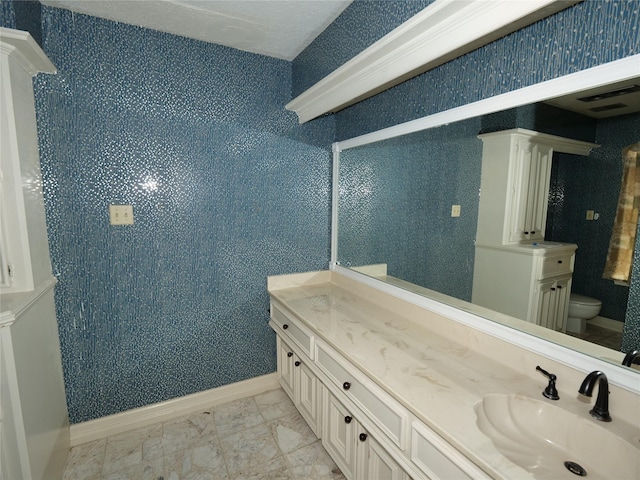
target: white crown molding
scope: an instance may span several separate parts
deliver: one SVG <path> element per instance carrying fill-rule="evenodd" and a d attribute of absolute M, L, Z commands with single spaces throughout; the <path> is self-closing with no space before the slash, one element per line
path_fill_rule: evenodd
<path fill-rule="evenodd" d="M 14 58 L 22 68 L 23 68 L 32 76 L 39 72 L 50 73 L 56 73 L 56 67 L 49 59 L 37 43 L 28 32 L 8 28 L 0 27 L 0 52 Z"/>
<path fill-rule="evenodd" d="M 521 128 L 512 129 L 478 135 L 478 138 L 482 139 L 490 137 L 515 135 L 522 136 L 529 138 L 535 138 L 538 144 L 544 144 L 549 146 L 556 152 L 585 156 L 589 155 L 593 148 L 599 148 L 601 145 L 589 142 L 582 141 L 539 132 Z"/>
<path fill-rule="evenodd" d="M 76 424 L 70 425 L 70 443 L 71 447 L 84 443 L 109 437 L 114 435 L 160 422 L 171 420 L 192 413 L 204 410 L 220 404 L 263 393 L 280 387 L 276 372 L 235 383 L 150 405 Z"/>
<path fill-rule="evenodd" d="M 286 109 L 296 111 L 300 124 L 329 112 L 334 112 L 435 67 L 525 26 L 577 3 L 582 0 L 436 0 L 436 1 L 288 103 Z"/>

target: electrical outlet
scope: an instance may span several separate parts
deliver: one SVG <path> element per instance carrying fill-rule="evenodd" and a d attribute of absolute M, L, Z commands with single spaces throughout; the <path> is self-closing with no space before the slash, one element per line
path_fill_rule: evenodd
<path fill-rule="evenodd" d="M 590 221 L 594 220 L 594 210 L 587 210 L 586 213 L 586 220 Z"/>
<path fill-rule="evenodd" d="M 461 212 L 461 206 L 459 205 L 452 205 L 451 210 L 451 217 L 459 217 Z"/>
<path fill-rule="evenodd" d="M 134 222 L 133 213 L 133 209 L 132 205 L 109 205 L 110 221 L 110 225 L 132 225 Z"/>

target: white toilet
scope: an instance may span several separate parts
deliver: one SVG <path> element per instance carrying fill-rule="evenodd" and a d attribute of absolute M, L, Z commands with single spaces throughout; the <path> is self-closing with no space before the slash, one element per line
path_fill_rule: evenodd
<path fill-rule="evenodd" d="M 574 333 L 584 333 L 586 329 L 586 321 L 595 317 L 599 314 L 602 305 L 601 301 L 596 299 L 571 292 L 568 309 L 567 331 Z"/>

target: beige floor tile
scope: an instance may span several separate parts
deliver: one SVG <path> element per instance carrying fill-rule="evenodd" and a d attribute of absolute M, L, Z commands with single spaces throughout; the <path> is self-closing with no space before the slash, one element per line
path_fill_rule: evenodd
<path fill-rule="evenodd" d="M 253 466 L 265 464 L 276 457 L 282 454 L 266 424 L 261 424 L 225 437 L 220 437 L 220 444 L 222 448 L 229 473 L 234 475 Z"/>
<path fill-rule="evenodd" d="M 106 439 L 79 445 L 72 449 L 68 458 L 63 480 L 303 480 L 344 480 L 344 478 L 282 389 L 268 392 L 214 407 L 205 411 L 113 436 Z"/>
<path fill-rule="evenodd" d="M 284 453 L 288 453 L 315 442 L 317 438 L 304 419 L 299 414 L 283 417 L 268 423 L 269 428 L 280 449 Z"/>
<path fill-rule="evenodd" d="M 345 480 L 344 476 L 328 454 L 321 444 L 319 440 L 312 444 L 285 455 L 285 457 L 289 464 L 290 468 L 296 479 L 321 480 Z"/>
<path fill-rule="evenodd" d="M 213 410 L 213 416 L 215 427 L 219 437 L 223 437 L 227 435 L 236 433 L 242 430 L 264 423 L 264 420 L 253 398 L 250 397 L 216 406 Z"/>
<path fill-rule="evenodd" d="M 287 395 L 282 389 L 277 389 L 254 397 L 254 399 L 260 412 L 265 420 L 268 421 L 287 416 L 294 416 L 299 414 L 293 403 Z"/>

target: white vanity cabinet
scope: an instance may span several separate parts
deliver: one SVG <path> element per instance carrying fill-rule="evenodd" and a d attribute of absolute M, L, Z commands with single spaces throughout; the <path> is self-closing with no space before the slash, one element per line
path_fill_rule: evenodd
<path fill-rule="evenodd" d="M 568 313 L 568 306 L 570 298 L 571 284 L 572 277 L 570 275 L 544 281 L 539 281 L 534 295 L 535 299 L 535 309 L 531 316 L 536 319 L 536 323 L 541 326 L 558 331 L 565 332 Z"/>
<path fill-rule="evenodd" d="M 339 401 L 329 390 L 325 388 L 323 398 L 323 433 L 322 442 L 324 447 L 336 463 L 347 479 L 366 480 L 374 479 L 379 480 L 407 480 L 409 477 L 398 463 L 368 432 L 354 416 L 352 412 Z"/>
<path fill-rule="evenodd" d="M 310 361 L 299 356 L 281 338 L 277 336 L 277 348 L 278 378 L 281 385 L 314 433 L 317 437 L 321 437 L 321 399 L 322 385 L 309 367 Z"/>
<path fill-rule="evenodd" d="M 279 382 L 317 436 L 322 439 L 322 444 L 348 480 L 427 480 L 449 479 L 452 472 L 457 472 L 455 478 L 468 479 L 488 478 L 481 470 L 415 417 L 409 410 L 352 363 L 347 356 L 340 353 L 331 346 L 326 339 L 318 338 L 314 331 L 272 299 L 270 325 L 277 334 L 277 365 Z"/>
<path fill-rule="evenodd" d="M 565 332 L 576 245 L 548 242 L 541 242 L 537 244 L 526 244 L 506 246 L 476 246 L 472 299 L 473 303 L 549 328 Z"/>
<path fill-rule="evenodd" d="M 476 242 L 480 244 L 499 245 L 516 244 L 531 241 L 540 241 L 544 240 L 553 152 L 557 152 L 586 155 L 597 145 L 589 143 L 523 129 L 512 129 L 477 136 L 483 141 L 481 184 Z"/>

